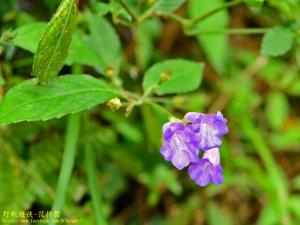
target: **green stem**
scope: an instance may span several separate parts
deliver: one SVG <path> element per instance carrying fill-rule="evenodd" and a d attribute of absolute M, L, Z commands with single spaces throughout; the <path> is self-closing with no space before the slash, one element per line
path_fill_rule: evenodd
<path fill-rule="evenodd" d="M 157 16 L 165 18 L 170 19 L 178 23 L 183 26 L 185 26 L 190 22 L 189 19 L 187 19 L 178 15 L 173 13 L 161 12 L 155 12 L 154 15 Z"/>
<path fill-rule="evenodd" d="M 208 31 L 196 31 L 198 30 L 187 31 L 186 34 L 192 36 L 201 34 L 205 35 L 214 34 L 218 34 L 235 35 L 246 35 L 259 34 L 263 34 L 270 30 L 268 29 L 270 28 L 233 28 L 229 29 L 222 30 Z"/>
<path fill-rule="evenodd" d="M 143 13 L 138 19 L 138 23 L 142 23 L 144 21 L 148 18 L 152 16 L 154 10 L 157 5 L 158 1 L 156 1 L 146 10 L 147 11 Z"/>
<path fill-rule="evenodd" d="M 269 32 L 269 28 L 231 28 L 233 29 L 228 29 L 224 31 L 224 33 L 229 35 L 232 34 L 242 35 L 255 34 L 263 34 L 267 32 L 268 30 Z"/>
<path fill-rule="evenodd" d="M 128 27 L 132 27 L 132 23 L 129 22 L 124 20 L 119 17 L 119 13 L 117 7 L 116 0 L 111 0 L 109 1 L 112 8 L 112 17 L 113 23 L 118 24 L 120 24 Z"/>
<path fill-rule="evenodd" d="M 120 3 L 124 8 L 132 17 L 134 21 L 138 21 L 139 18 L 138 17 L 135 13 L 125 1 L 126 0 L 119 0 Z"/>
<path fill-rule="evenodd" d="M 140 104 L 144 104 L 143 103 L 147 97 L 149 97 L 158 86 L 157 85 L 156 83 L 155 85 L 153 85 L 146 90 L 138 102 L 140 102 Z"/>
<path fill-rule="evenodd" d="M 59 211 L 63 210 L 66 195 L 68 186 L 71 176 L 74 165 L 75 158 L 76 152 L 76 146 L 79 134 L 80 128 L 80 114 L 71 114 L 73 115 L 69 115 L 67 126 L 65 145 L 62 163 L 61 169 L 59 174 L 57 187 L 55 199 L 52 207 L 52 211 Z M 49 222 L 50 225 L 54 225 L 56 224 L 55 220 Z"/>
<path fill-rule="evenodd" d="M 126 117 L 130 115 L 135 106 L 139 106 L 143 104 L 147 101 L 148 101 L 147 99 L 149 95 L 151 95 L 153 91 L 157 88 L 157 84 L 153 85 L 146 90 L 142 96 L 138 96 L 137 100 L 136 98 L 131 104 L 130 103 L 126 109 L 126 113 L 125 115 Z M 129 93 L 131 92 L 126 92 Z M 133 94 L 132 92 L 131 94 Z M 128 97 L 128 94 L 127 95 Z"/>
<path fill-rule="evenodd" d="M 222 10 L 239 4 L 243 2 L 243 0 L 232 0 L 234 1 L 227 2 L 207 12 L 197 17 L 191 21 L 189 25 L 192 26 L 194 26 L 201 21 Z"/>
<path fill-rule="evenodd" d="M 97 225 L 106 225 L 108 224 L 106 220 L 105 214 L 103 208 L 104 208 L 102 202 L 101 193 L 99 189 L 99 185 L 97 185 L 96 172 L 97 174 L 96 165 L 96 158 L 94 152 L 94 150 L 91 145 L 89 141 L 86 141 L 85 148 L 85 166 L 87 174 L 88 187 L 90 192 L 92 201 L 93 209 Z"/>

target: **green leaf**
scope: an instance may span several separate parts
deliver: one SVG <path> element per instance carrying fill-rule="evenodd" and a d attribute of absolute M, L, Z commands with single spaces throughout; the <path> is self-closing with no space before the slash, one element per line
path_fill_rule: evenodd
<path fill-rule="evenodd" d="M 103 16 L 107 14 L 112 11 L 112 9 L 111 5 L 106 3 L 98 2 L 96 5 L 96 9 L 97 13 L 99 16 Z"/>
<path fill-rule="evenodd" d="M 85 65 L 98 65 L 101 60 L 95 49 L 89 46 L 89 37 L 78 31 L 77 33 L 75 30 L 69 49 L 68 55 L 65 61 L 66 65 L 71 65 L 75 63 Z M 34 23 L 27 25 L 22 26 L 16 29 L 16 36 L 12 39 L 12 43 L 17 46 L 33 53 L 36 53 L 38 47 L 38 43 L 47 27 L 47 24 L 39 22 L 40 23 Z"/>
<path fill-rule="evenodd" d="M 89 28 L 91 35 L 89 39 L 89 43 L 91 48 L 95 50 L 101 59 L 99 63 L 102 67 L 98 69 L 104 73 L 105 73 L 107 69 L 112 68 L 115 70 L 118 70 L 120 65 L 121 59 L 121 43 L 119 38 L 117 34 L 111 24 L 104 18 L 100 16 L 92 14 L 91 12 L 86 12 L 86 18 Z"/>
<path fill-rule="evenodd" d="M 10 89 L 0 104 L 0 124 L 6 124 L 24 121 L 48 120 L 54 118 L 58 118 L 70 113 L 73 113 L 88 109 L 98 104 L 103 103 L 110 99 L 120 95 L 118 92 L 110 88 L 105 82 L 92 77 L 88 75 L 65 75 L 67 76 L 62 76 L 46 84 L 36 86 L 36 79 L 28 80 Z"/>
<path fill-rule="evenodd" d="M 261 54 L 267 56 L 278 56 L 282 55 L 286 53 L 291 49 L 293 41 L 293 34 L 291 30 L 285 27 L 274 27 L 264 35 L 262 42 L 261 49 Z"/>
<path fill-rule="evenodd" d="M 97 53 L 97 51 L 89 46 L 89 37 L 79 32 L 75 32 L 72 39 L 69 50 L 68 55 L 65 61 L 66 64 L 69 65 L 75 64 L 88 65 L 92 66 L 94 65 L 98 65 L 101 60 L 101 59 Z"/>
<path fill-rule="evenodd" d="M 271 127 L 275 129 L 278 129 L 282 127 L 284 123 L 287 119 L 289 115 L 289 103 L 287 98 L 283 93 L 279 92 L 273 92 L 267 97 L 266 102 L 266 118 Z"/>
<path fill-rule="evenodd" d="M 19 27 L 16 31 L 16 36 L 12 39 L 12 43 L 24 49 L 33 53 L 37 52 L 38 44 L 39 40 L 40 40 L 42 35 L 46 29 L 47 24 L 42 22 L 36 22 L 38 23 L 33 23 Z"/>
<path fill-rule="evenodd" d="M 156 8 L 155 6 L 155 11 L 172 12 L 179 8 L 186 0 L 160 0 L 157 4 Z"/>
<path fill-rule="evenodd" d="M 57 11 L 50 21 L 48 26 L 39 44 L 37 52 L 34 59 L 32 73 L 33 76 L 37 76 L 39 83 L 47 81 L 52 78 L 56 76 L 64 65 L 64 61 L 67 56 L 69 46 L 71 42 L 73 32 L 76 26 L 77 8 L 77 0 L 63 0 Z"/>
<path fill-rule="evenodd" d="M 18 17 L 16 19 L 16 27 L 18 27 L 34 23 L 36 22 L 36 18 L 31 14 L 24 11 L 18 13 Z"/>
<path fill-rule="evenodd" d="M 174 59 L 172 60 L 168 60 L 164 62 L 155 64 L 148 70 L 146 71 L 144 79 L 143 86 L 144 90 L 146 90 L 154 85 L 159 85 L 155 91 L 160 95 L 174 93 L 181 93 L 193 91 L 199 87 L 201 81 L 204 64 L 182 59 Z M 160 82 L 162 73 L 168 73 L 170 78 L 164 82 Z"/>
<path fill-rule="evenodd" d="M 200 22 L 196 26 L 196 30 L 200 32 L 199 35 L 196 36 L 198 41 L 201 45 L 209 61 L 216 70 L 220 73 L 224 72 L 227 58 L 228 54 L 228 39 L 226 35 L 220 34 L 208 34 L 202 35 L 201 32 L 217 31 L 221 30 L 225 30 L 229 24 L 229 16 L 227 10 L 223 10 L 219 12 Z M 189 15 L 192 19 L 197 17 L 219 6 L 224 3 L 224 0 L 205 1 L 195 0 L 191 0 L 188 5 L 188 11 Z"/>

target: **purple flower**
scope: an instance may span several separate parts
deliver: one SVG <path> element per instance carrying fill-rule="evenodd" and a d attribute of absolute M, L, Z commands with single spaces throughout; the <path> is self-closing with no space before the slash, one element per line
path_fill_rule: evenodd
<path fill-rule="evenodd" d="M 221 136 L 227 133 L 228 133 L 228 129 L 226 125 L 227 121 L 223 116 L 221 112 L 217 112 L 217 114 L 216 115 L 212 114 L 206 114 L 191 112 L 190 112 L 186 114 L 184 118 L 187 122 L 191 123 L 191 126 L 194 132 L 198 133 L 199 143 L 199 148 L 202 150 L 207 150 L 212 148 L 219 147 L 222 145 Z"/>
<path fill-rule="evenodd" d="M 161 149 L 161 153 L 167 161 L 171 161 L 176 168 L 180 170 L 189 165 L 188 172 L 189 176 L 200 186 L 205 186 L 209 183 L 218 184 L 223 183 L 222 167 L 220 163 L 219 147 L 222 145 L 221 136 L 229 132 L 226 125 L 227 121 L 223 116 L 221 112 L 217 112 L 217 114 L 206 114 L 191 112 L 186 114 L 184 118 L 186 122 L 172 122 L 166 123 L 163 127 L 163 132 L 164 142 Z M 198 154 L 200 150 L 204 151 L 203 157 L 199 159 Z"/>
<path fill-rule="evenodd" d="M 190 165 L 188 169 L 188 173 L 192 180 L 193 180 L 200 186 L 206 186 L 208 183 L 219 184 L 223 183 L 224 179 L 223 180 L 222 168 L 220 164 L 220 159 L 219 150 L 218 148 L 214 148 L 209 150 L 204 151 L 204 153 L 203 157 L 196 162 L 194 162 Z"/>
<path fill-rule="evenodd" d="M 163 132 L 164 142 L 162 147 L 160 151 L 161 153 L 167 161 L 171 161 L 176 168 L 180 170 L 187 166 L 192 162 L 198 161 L 199 146 L 199 142 L 196 134 L 190 125 L 185 125 L 180 122 L 167 122 L 163 127 Z"/>

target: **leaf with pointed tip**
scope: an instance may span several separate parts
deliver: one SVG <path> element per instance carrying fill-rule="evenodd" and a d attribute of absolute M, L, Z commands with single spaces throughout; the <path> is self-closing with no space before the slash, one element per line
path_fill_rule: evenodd
<path fill-rule="evenodd" d="M 278 56 L 283 55 L 288 52 L 291 48 L 293 43 L 294 36 L 292 31 L 289 28 L 285 27 L 279 27 L 279 26 L 271 29 L 264 35 L 261 46 L 261 54 L 265 56 L 271 56 L 275 57 Z"/>
<path fill-rule="evenodd" d="M 60 5 L 57 11 L 54 15 L 50 21 L 46 30 L 43 35 L 38 47 L 34 60 L 33 65 L 32 75 L 37 77 L 39 83 L 47 81 L 57 75 L 63 66 L 65 60 L 67 56 L 68 50 L 72 37 L 73 32 L 76 26 L 76 20 L 78 8 L 77 7 L 77 0 L 64 0 Z"/>
<path fill-rule="evenodd" d="M 105 82 L 88 75 L 65 75 L 52 80 L 46 84 L 36 85 L 36 79 L 28 80 L 10 89 L 3 99 L 0 103 L 0 124 L 6 124 L 24 121 L 29 121 L 48 120 L 54 118 L 58 118 L 70 113 L 75 113 L 95 106 L 115 97 L 122 97 L 122 95 L 111 87 Z"/>

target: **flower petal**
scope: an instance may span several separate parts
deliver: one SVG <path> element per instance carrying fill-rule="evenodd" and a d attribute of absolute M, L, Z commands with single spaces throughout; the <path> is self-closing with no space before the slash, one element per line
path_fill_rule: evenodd
<path fill-rule="evenodd" d="M 172 151 L 168 145 L 166 144 L 165 144 L 161 147 L 160 152 L 163 156 L 166 161 L 170 161 L 172 156 Z"/>
<path fill-rule="evenodd" d="M 199 145 L 200 149 L 205 150 L 211 149 L 212 148 L 219 147 L 222 145 L 221 136 L 229 132 L 226 123 L 228 122 L 227 121 L 223 116 L 221 112 L 217 112 L 217 114 L 216 115 L 212 114 L 206 114 L 191 112 L 186 114 L 184 118 L 189 122 L 191 123 L 190 126 L 192 127 L 193 131 L 197 133 L 198 135 L 199 141 Z"/>
<path fill-rule="evenodd" d="M 219 147 L 222 145 L 222 142 L 220 138 L 217 134 L 218 131 L 214 129 L 215 128 L 205 123 L 201 123 L 199 127 L 199 137 L 200 139 L 199 148 L 203 150 L 207 150 L 212 148 Z"/>
<path fill-rule="evenodd" d="M 174 122 L 169 122 L 165 124 L 164 123 L 163 130 L 164 139 L 170 139 L 174 133 L 175 132 L 178 130 L 182 130 L 184 129 L 184 125 L 182 123 Z"/>
<path fill-rule="evenodd" d="M 218 147 L 213 149 L 211 149 L 204 152 L 203 158 L 198 160 L 198 162 L 193 163 L 189 166 L 188 171 L 189 174 L 192 180 L 193 180 L 200 186 L 205 186 L 210 182 L 214 184 L 220 184 L 224 182 L 224 180 L 222 172 L 222 168 L 220 164 L 220 159 Z"/>
<path fill-rule="evenodd" d="M 211 148 L 213 149 L 206 150 L 203 155 L 203 159 L 207 159 L 214 165 L 219 165 L 220 163 L 220 158 L 219 149 L 217 148 Z"/>
<path fill-rule="evenodd" d="M 190 165 L 188 169 L 188 173 L 192 180 L 194 180 L 196 184 L 197 184 L 202 187 L 207 185 L 210 181 L 210 177 L 208 172 L 207 171 L 211 166 L 210 161 L 206 159 L 202 159 L 197 162 L 198 163 L 193 163 Z"/>
<path fill-rule="evenodd" d="M 188 125 L 184 125 L 183 123 L 173 122 L 169 122 L 164 125 L 163 130 L 164 143 L 160 151 L 166 161 L 171 161 L 176 168 L 181 169 L 187 166 L 192 162 L 198 161 L 199 145 L 199 141 L 196 133 L 192 131 L 192 128 Z"/>
<path fill-rule="evenodd" d="M 217 167 L 216 165 L 212 171 L 211 169 L 210 179 L 211 177 L 211 183 L 216 184 L 214 185 L 221 184 L 224 182 L 224 179 L 222 171 L 222 167 L 221 165 L 217 165 Z"/>
<path fill-rule="evenodd" d="M 190 163 L 190 159 L 189 154 L 185 151 L 176 151 L 173 156 L 171 160 L 172 164 L 179 170 L 180 170 L 189 165 Z"/>

